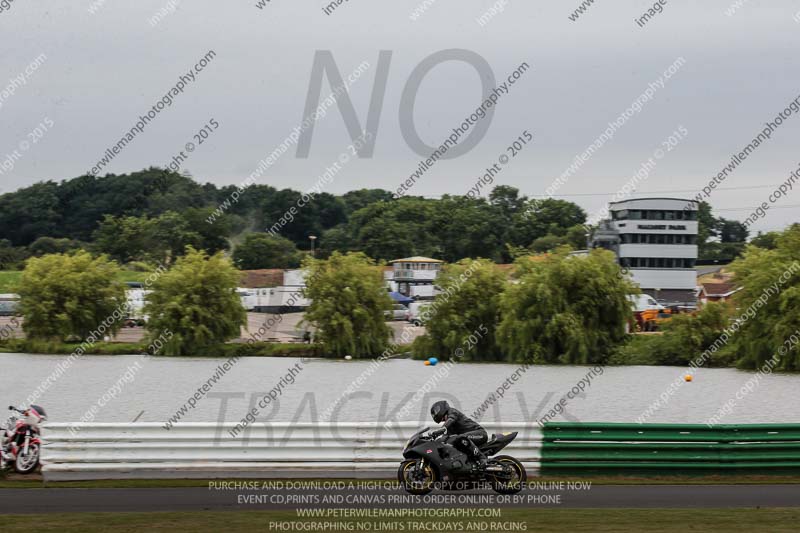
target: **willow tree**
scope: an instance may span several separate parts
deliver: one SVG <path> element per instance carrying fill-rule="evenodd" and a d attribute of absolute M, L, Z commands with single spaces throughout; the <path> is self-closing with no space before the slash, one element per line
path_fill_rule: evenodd
<path fill-rule="evenodd" d="M 742 318 L 739 322 L 739 331 L 732 336 L 731 346 L 734 352 L 741 355 L 737 365 L 747 368 L 760 367 L 777 354 L 775 368 L 787 370 L 800 370 L 800 347 L 785 344 L 787 340 L 800 331 L 800 224 L 795 224 L 775 238 L 775 249 L 770 249 L 748 246 L 743 256 L 729 266 L 735 273 L 735 283 L 743 288 L 734 295 L 734 301 Z M 777 353 L 783 348 L 787 349 L 785 355 Z"/>
<path fill-rule="evenodd" d="M 436 356 L 443 359 L 472 360 L 500 360 L 503 355 L 496 342 L 496 328 L 500 318 L 499 297 L 507 283 L 505 275 L 492 262 L 482 259 L 465 259 L 454 264 L 446 265 L 436 283 L 441 293 L 422 311 L 421 316 L 428 332 L 414 342 L 414 354 L 418 357 Z"/>
<path fill-rule="evenodd" d="M 385 287 L 382 269 L 363 253 L 346 253 L 334 252 L 327 260 L 320 260 L 309 257 L 302 263 L 306 273 L 306 287 L 303 294 L 312 301 L 305 314 L 305 321 L 313 325 L 316 331 L 315 340 L 320 343 L 333 355 L 351 355 L 355 357 L 376 356 L 386 349 L 392 332 L 386 322 L 385 312 L 391 309 L 392 301 Z"/>
<path fill-rule="evenodd" d="M 510 285 L 501 298 L 502 320 L 498 329 L 498 341 L 501 347 L 517 359 L 543 363 L 591 364 L 605 362 L 612 352 L 626 337 L 625 327 L 631 318 L 633 308 L 627 296 L 639 292 L 634 284 L 623 274 L 611 252 L 597 249 L 585 256 L 569 255 L 563 250 L 553 255 L 521 258 L 516 261 L 515 282 Z"/>
<path fill-rule="evenodd" d="M 90 337 L 92 342 L 107 335 L 113 335 L 121 326 L 125 308 L 124 285 L 117 280 L 119 266 L 105 256 L 93 257 L 87 252 L 82 250 L 71 254 L 52 254 L 29 259 L 19 282 L 20 310 L 25 317 L 23 329 L 29 338 L 62 340 L 71 336 L 84 340 Z"/>
<path fill-rule="evenodd" d="M 185 355 L 206 354 L 210 348 L 240 336 L 241 326 L 246 324 L 246 313 L 236 292 L 240 274 L 221 252 L 211 256 L 187 246 L 186 255 L 178 258 L 171 269 L 161 274 L 152 284 L 153 292 L 149 295 L 143 312 L 148 315 L 147 328 L 151 342 L 165 334 L 172 334 L 160 352 L 164 355 Z"/>

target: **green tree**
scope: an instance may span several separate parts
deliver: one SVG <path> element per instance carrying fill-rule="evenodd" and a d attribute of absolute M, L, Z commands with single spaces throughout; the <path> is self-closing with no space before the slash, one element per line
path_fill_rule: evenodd
<path fill-rule="evenodd" d="M 740 324 L 740 331 L 732 336 L 731 346 L 740 356 L 737 365 L 747 368 L 759 368 L 782 348 L 785 341 L 800 330 L 800 224 L 795 224 L 777 238 L 776 248 L 771 250 L 749 246 L 742 257 L 729 266 L 735 274 L 734 281 L 743 288 L 734 295 L 734 301 L 742 313 L 747 313 L 748 319 Z M 777 369 L 800 370 L 800 350 L 796 345 L 792 350 L 779 358 Z"/>
<path fill-rule="evenodd" d="M 21 268 L 29 254 L 25 247 L 14 247 L 9 239 L 0 239 L 0 270 L 16 270 Z"/>
<path fill-rule="evenodd" d="M 782 233 L 773 231 L 765 233 L 759 232 L 750 242 L 751 245 L 766 249 L 773 249 L 777 248 L 777 242 L 781 234 Z"/>
<path fill-rule="evenodd" d="M 686 365 L 697 358 L 717 341 L 725 328 L 729 325 L 731 314 L 731 308 L 729 304 L 724 302 L 711 302 L 704 305 L 702 309 L 694 315 L 688 314 L 679 314 L 663 323 L 663 334 L 654 348 L 653 353 L 654 363 L 660 365 Z M 723 356 L 719 353 L 718 360 Z"/>
<path fill-rule="evenodd" d="M 439 239 L 440 256 L 445 260 L 452 262 L 465 258 L 483 257 L 499 262 L 503 256 L 503 237 L 507 227 L 500 207 L 488 204 L 484 198 L 473 199 L 463 196 L 456 197 L 444 197 L 431 207 L 435 215 L 431 229 Z"/>
<path fill-rule="evenodd" d="M 613 351 L 626 337 L 625 326 L 631 318 L 632 308 L 628 296 L 638 292 L 637 288 L 621 271 L 612 252 L 596 249 L 587 256 L 568 256 L 562 251 L 551 256 L 517 259 L 517 282 L 509 286 L 501 300 L 502 321 L 498 329 L 499 345 L 515 358 L 541 363 L 587 364 L 604 362 Z"/>
<path fill-rule="evenodd" d="M 392 193 L 382 189 L 359 189 L 345 193 L 341 198 L 345 206 L 345 210 L 348 215 L 373 203 L 384 201 L 387 202 L 392 201 Z"/>
<path fill-rule="evenodd" d="M 49 254 L 67 253 L 68 252 L 75 249 L 81 248 L 81 243 L 70 239 L 62 238 L 44 237 L 40 237 L 28 246 L 28 250 L 31 255 L 38 257 Z"/>
<path fill-rule="evenodd" d="M 0 195 L 0 236 L 11 241 L 14 246 L 27 245 L 41 236 L 59 236 L 62 229 L 63 213 L 60 208 L 58 194 L 59 186 L 51 181 L 34 184 L 11 193 Z"/>
<path fill-rule="evenodd" d="M 94 243 L 98 250 L 109 255 L 122 263 L 133 261 L 141 261 L 149 259 L 151 227 L 151 221 L 145 217 L 116 217 L 107 214 L 94 234 Z"/>
<path fill-rule="evenodd" d="M 300 264 L 301 254 L 292 241 L 279 236 L 275 236 L 263 233 L 248 233 L 241 244 L 236 247 L 233 254 L 233 262 L 239 269 L 246 270 L 271 268 L 278 269 L 296 268 Z"/>
<path fill-rule="evenodd" d="M 504 185 L 500 185 L 493 188 L 489 195 L 489 200 L 490 204 L 498 208 L 509 221 L 513 215 L 523 209 L 528 197 L 519 197 L 519 189 L 511 186 Z"/>
<path fill-rule="evenodd" d="M 123 263 L 134 261 L 159 262 L 169 264 L 178 256 L 183 253 L 187 246 L 198 247 L 204 242 L 200 234 L 192 230 L 187 220 L 180 213 L 168 211 L 156 217 L 152 218 L 146 216 L 138 217 L 127 216 L 121 217 L 106 216 L 94 234 L 95 244 L 99 251 L 106 253 Z"/>
<path fill-rule="evenodd" d="M 568 230 L 576 226 L 581 226 L 586 220 L 586 213 L 576 204 L 567 201 L 548 198 L 543 200 L 535 199 L 527 201 L 524 206 L 514 213 L 505 240 L 515 246 L 529 247 L 537 239 L 550 235 L 562 236 Z M 584 243 L 578 248 L 586 248 Z"/>
<path fill-rule="evenodd" d="M 436 257 L 441 243 L 440 237 L 432 230 L 437 216 L 434 201 L 412 197 L 390 202 L 376 202 L 351 214 L 349 223 L 350 231 L 355 242 L 355 249 L 362 251 L 371 257 L 381 260 L 389 260 L 416 255 Z"/>
<path fill-rule="evenodd" d="M 564 245 L 564 239 L 556 235 L 548 234 L 535 240 L 530 247 L 530 251 L 536 253 L 544 253 L 553 251 Z"/>
<path fill-rule="evenodd" d="M 709 240 L 718 236 L 717 225 L 717 220 L 714 218 L 710 204 L 706 202 L 700 202 L 698 212 L 698 243 L 701 259 L 704 246 Z"/>
<path fill-rule="evenodd" d="M 324 345 L 330 353 L 338 356 L 349 355 L 356 357 L 375 356 L 386 350 L 392 331 L 386 323 L 385 312 L 391 309 L 392 301 L 385 288 L 382 270 L 375 262 L 362 253 L 343 254 L 335 252 L 326 260 L 307 257 L 302 266 L 307 270 L 305 296 L 311 300 L 304 319 L 316 328 L 315 339 Z"/>
<path fill-rule="evenodd" d="M 335 251 L 344 252 L 352 251 L 356 249 L 356 243 L 347 224 L 341 224 L 324 232 L 320 239 L 319 243 L 318 254 L 322 257 L 327 257 Z"/>
<path fill-rule="evenodd" d="M 143 313 L 149 315 L 147 328 L 151 342 L 169 331 L 172 335 L 160 352 L 165 355 L 201 355 L 221 343 L 240 336 L 241 326 L 246 325 L 246 313 L 236 292 L 240 274 L 221 252 L 210 256 L 204 252 L 188 247 L 185 255 L 177 259 L 171 269 L 161 274 L 153 283 L 153 291 L 148 297 Z"/>
<path fill-rule="evenodd" d="M 198 249 L 202 247 L 202 237 L 191 228 L 187 220 L 179 213 L 172 211 L 168 211 L 152 219 L 149 227 L 150 233 L 145 237 L 149 250 L 144 256 L 152 261 L 169 264 L 177 257 L 183 254 L 188 246 Z"/>
<path fill-rule="evenodd" d="M 746 242 L 749 235 L 749 230 L 742 222 L 726 219 L 722 217 L 717 219 L 717 226 L 721 243 L 742 243 Z"/>
<path fill-rule="evenodd" d="M 454 358 L 464 361 L 477 360 L 503 360 L 503 353 L 497 346 L 496 329 L 500 319 L 500 297 L 507 284 L 505 276 L 492 262 L 484 259 L 465 259 L 453 264 L 446 265 L 435 283 L 442 291 L 422 314 L 427 330 L 426 334 L 415 341 L 413 348 L 416 357 L 436 356 L 447 359 Z"/>
<path fill-rule="evenodd" d="M 725 262 L 730 262 L 742 254 L 746 245 L 745 243 L 723 242 L 708 242 L 703 246 L 703 250 L 699 258 L 705 260 L 711 260 Z"/>
<path fill-rule="evenodd" d="M 308 246 L 308 239 L 310 235 L 320 236 L 326 230 L 346 221 L 345 207 L 340 198 L 328 193 L 315 194 L 303 204 L 303 193 L 289 189 L 283 189 L 270 195 L 263 203 L 261 217 L 261 227 L 265 232 L 273 228 L 280 231 L 281 235 L 291 240 L 299 247 Z M 299 201 L 303 206 L 298 206 Z M 294 214 L 289 210 L 294 209 Z"/>
<path fill-rule="evenodd" d="M 19 282 L 20 310 L 25 317 L 23 328 L 28 338 L 63 340 L 73 335 L 85 340 L 95 330 L 101 335 L 116 333 L 121 326 L 126 299 L 123 285 L 117 281 L 119 267 L 105 256 L 94 258 L 87 252 L 80 250 L 71 255 L 55 254 L 29 259 Z"/>
<path fill-rule="evenodd" d="M 216 208 L 207 207 L 202 208 L 189 208 L 180 213 L 188 227 L 198 235 L 199 240 L 198 247 L 212 254 L 229 248 L 228 238 L 232 233 L 236 218 L 236 215 L 223 214 L 215 219 L 213 224 L 206 222 L 214 212 Z"/>

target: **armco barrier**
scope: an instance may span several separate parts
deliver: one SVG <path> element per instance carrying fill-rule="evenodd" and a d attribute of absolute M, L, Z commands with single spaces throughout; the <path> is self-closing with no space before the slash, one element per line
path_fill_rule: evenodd
<path fill-rule="evenodd" d="M 246 433 L 234 438 L 227 434 L 234 424 L 189 423 L 177 424 L 167 431 L 161 423 L 47 424 L 43 433 L 42 463 L 45 480 L 119 479 L 124 478 L 285 478 L 305 477 L 376 478 L 394 477 L 405 442 L 423 423 L 400 422 L 384 429 L 382 424 L 370 423 L 256 423 Z M 800 424 L 766 425 L 726 425 L 709 428 L 704 425 L 575 423 L 549 423 L 542 429 L 533 423 L 485 424 L 490 433 L 518 431 L 519 435 L 505 451 L 521 460 L 531 476 L 598 473 L 617 474 L 657 473 L 662 475 L 687 473 L 718 474 L 741 471 L 757 474 L 800 472 Z"/>
<path fill-rule="evenodd" d="M 45 480 L 74 480 L 140 478 L 279 478 L 300 477 L 393 478 L 402 457 L 402 450 L 408 438 L 420 428 L 432 424 L 401 422 L 384 429 L 382 423 L 256 423 L 249 431 L 235 438 L 228 434 L 235 424 L 188 423 L 176 424 L 168 431 L 159 423 L 47 424 L 43 432 L 42 464 Z M 522 461 L 531 476 L 538 473 L 543 431 L 534 423 L 485 424 L 489 433 L 519 431 L 519 435 L 509 447 L 509 452 Z"/>
<path fill-rule="evenodd" d="M 788 473 L 800 473 L 800 424 L 722 425 L 711 427 L 704 425 L 655 424 L 553 423 L 544 425 L 541 474 L 590 473 L 594 472 L 617 473 L 656 473 L 665 474 L 690 473 L 721 473 L 743 471 L 753 474 Z"/>

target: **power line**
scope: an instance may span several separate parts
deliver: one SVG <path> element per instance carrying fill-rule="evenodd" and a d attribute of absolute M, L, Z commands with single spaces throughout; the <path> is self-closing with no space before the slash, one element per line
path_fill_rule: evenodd
<path fill-rule="evenodd" d="M 649 195 L 654 194 L 689 193 L 696 193 L 698 189 L 683 189 L 681 190 L 659 190 L 643 192 L 633 192 L 630 194 L 645 194 Z M 732 187 L 720 187 L 713 189 L 717 191 L 722 190 L 744 190 L 768 188 L 775 188 L 780 186 L 780 184 L 775 185 L 748 186 Z M 552 197 L 590 196 L 606 196 L 616 194 L 620 191 L 613 191 L 615 192 L 591 193 L 583 193 L 561 194 L 552 195 Z M 546 195 L 530 195 L 536 197 L 549 197 Z"/>
<path fill-rule="evenodd" d="M 734 211 L 749 210 L 753 210 L 757 208 L 751 207 L 740 207 L 738 208 L 713 208 L 714 211 Z M 780 206 L 770 206 L 769 209 L 779 209 L 796 208 L 800 208 L 800 204 L 796 205 Z"/>
<path fill-rule="evenodd" d="M 526 195 L 532 198 L 546 198 L 571 197 L 612 196 L 620 191 L 614 191 L 612 192 L 576 193 L 547 195 L 539 194 L 534 194 Z M 659 190 L 643 192 L 632 192 L 631 195 L 648 195 L 661 194 L 684 193 L 697 193 L 699 189 L 678 189 L 674 190 Z M 714 189 L 715 191 L 736 190 L 746 190 L 772 188 L 777 188 L 781 184 L 773 185 L 760 185 L 732 187 L 718 187 Z M 441 199 L 443 195 L 423 195 L 424 198 L 435 199 Z"/>

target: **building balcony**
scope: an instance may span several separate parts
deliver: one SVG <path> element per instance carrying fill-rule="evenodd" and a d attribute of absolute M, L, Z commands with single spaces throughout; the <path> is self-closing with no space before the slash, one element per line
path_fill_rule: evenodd
<path fill-rule="evenodd" d="M 398 269 L 393 272 L 393 279 L 397 281 L 432 281 L 436 279 L 438 271 L 434 270 L 416 270 Z"/>
<path fill-rule="evenodd" d="M 685 244 L 622 244 L 619 248 L 619 258 L 632 257 L 663 258 L 697 258 L 698 254 L 698 246 Z"/>

